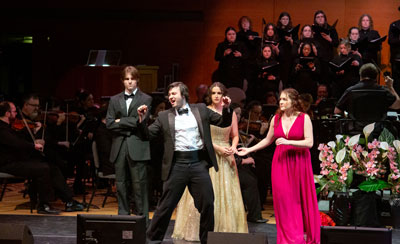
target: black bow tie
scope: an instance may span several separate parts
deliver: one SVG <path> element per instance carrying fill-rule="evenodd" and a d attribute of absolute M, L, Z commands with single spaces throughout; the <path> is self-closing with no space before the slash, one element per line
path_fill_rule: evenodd
<path fill-rule="evenodd" d="M 133 93 L 129 95 L 125 94 L 124 95 L 124 99 L 127 100 L 130 98 L 132 98 L 133 99 L 135 95 Z"/>
<path fill-rule="evenodd" d="M 179 109 L 178 110 L 178 114 L 180 115 L 184 114 L 188 114 L 188 108 L 181 108 Z"/>

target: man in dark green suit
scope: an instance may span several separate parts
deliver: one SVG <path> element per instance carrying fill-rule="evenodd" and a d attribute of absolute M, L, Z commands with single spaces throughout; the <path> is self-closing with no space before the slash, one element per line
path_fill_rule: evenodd
<path fill-rule="evenodd" d="M 110 155 L 110 161 L 114 163 L 115 167 L 118 204 L 118 215 L 130 215 L 130 201 L 131 195 L 135 203 L 138 215 L 142 215 L 146 217 L 146 222 L 148 222 L 148 203 L 147 180 L 147 164 L 150 159 L 150 149 L 149 142 L 137 127 L 138 119 L 137 108 L 143 104 L 151 106 L 152 98 L 139 90 L 138 86 L 139 76 L 138 70 L 132 66 L 128 66 L 122 71 L 121 78 L 125 88 L 123 92 L 113 96 L 110 100 L 106 118 L 106 127 L 113 132 L 112 145 Z M 148 120 L 149 115 L 148 112 L 143 120 Z"/>

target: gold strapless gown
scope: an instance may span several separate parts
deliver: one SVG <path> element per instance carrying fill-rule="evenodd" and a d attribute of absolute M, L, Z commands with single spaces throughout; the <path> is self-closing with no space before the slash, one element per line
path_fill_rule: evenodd
<path fill-rule="evenodd" d="M 215 221 L 214 232 L 225 232 L 248 233 L 248 229 L 245 211 L 241 193 L 237 169 L 233 155 L 229 157 L 225 157 L 222 155 L 216 154 L 219 170 L 217 173 L 213 167 L 209 171 L 210 177 L 213 185 L 214 195 L 214 217 Z M 178 205 L 174 229 L 172 237 L 175 239 L 183 239 L 189 241 L 199 241 L 199 236 L 200 214 L 194 205 L 193 199 L 187 187 Z M 231 131 L 231 127 L 223 128 L 211 125 L 211 134 L 213 143 L 220 146 L 229 147 L 229 140 Z"/>

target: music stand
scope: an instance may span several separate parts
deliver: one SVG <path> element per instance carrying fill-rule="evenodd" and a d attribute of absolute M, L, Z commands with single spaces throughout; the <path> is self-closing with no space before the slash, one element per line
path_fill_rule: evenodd
<path fill-rule="evenodd" d="M 117 50 L 90 50 L 87 62 L 87 66 L 115 66 L 119 65 L 121 56 L 121 51 Z"/>

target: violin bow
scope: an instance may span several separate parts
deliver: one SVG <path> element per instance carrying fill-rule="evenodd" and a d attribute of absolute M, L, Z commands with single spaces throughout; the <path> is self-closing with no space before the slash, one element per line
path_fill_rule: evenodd
<path fill-rule="evenodd" d="M 67 102 L 66 113 L 66 141 L 68 141 L 69 137 L 68 139 L 69 131 L 69 105 Z"/>
<path fill-rule="evenodd" d="M 45 131 L 46 127 L 46 123 L 48 110 L 48 102 L 46 102 L 45 109 L 45 115 L 43 123 L 42 138 L 43 141 L 44 139 Z"/>
<path fill-rule="evenodd" d="M 20 108 L 18 106 L 18 111 L 21 116 L 23 122 L 29 133 L 34 144 L 35 144 L 35 138 L 30 128 L 29 127 L 27 122 Z"/>
<path fill-rule="evenodd" d="M 251 109 L 249 112 L 248 119 L 247 123 L 246 134 L 248 134 L 250 119 L 251 113 Z"/>

